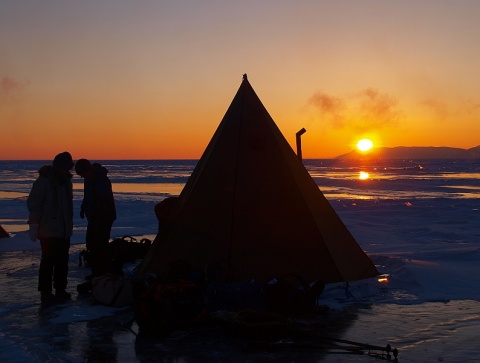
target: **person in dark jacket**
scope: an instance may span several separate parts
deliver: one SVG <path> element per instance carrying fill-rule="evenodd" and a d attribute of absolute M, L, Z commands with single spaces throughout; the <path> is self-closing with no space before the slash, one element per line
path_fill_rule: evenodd
<path fill-rule="evenodd" d="M 27 205 L 29 212 L 29 236 L 32 241 L 40 240 L 42 254 L 39 271 L 38 289 L 41 293 L 41 303 L 47 303 L 55 298 L 62 299 L 71 299 L 71 294 L 66 292 L 70 241 L 73 229 L 73 208 L 72 177 L 70 170 L 74 165 L 70 153 L 64 152 L 55 156 L 52 165 L 44 165 L 39 170 L 39 177 L 33 184 L 27 200 Z M 52 284 L 56 291 L 55 295 L 52 294 Z"/>
<path fill-rule="evenodd" d="M 111 182 L 107 175 L 108 170 L 98 163 L 91 164 L 89 160 L 85 159 L 79 159 L 75 165 L 75 170 L 78 175 L 84 179 L 84 197 L 81 205 L 80 216 L 82 219 L 86 217 L 88 221 L 86 236 L 86 247 L 90 254 L 91 261 L 90 262 L 92 273 L 91 277 L 99 276 L 109 272 L 111 265 L 111 258 L 108 246 L 113 223 L 116 219 L 116 210 Z"/>

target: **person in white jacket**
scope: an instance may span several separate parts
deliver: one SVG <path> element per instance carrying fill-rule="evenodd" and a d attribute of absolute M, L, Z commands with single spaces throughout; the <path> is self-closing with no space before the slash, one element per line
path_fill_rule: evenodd
<path fill-rule="evenodd" d="M 40 168 L 38 179 L 34 182 L 27 200 L 27 205 L 29 212 L 29 236 L 32 241 L 40 240 L 42 254 L 39 271 L 38 289 L 41 294 L 42 303 L 49 302 L 55 298 L 65 300 L 71 298 L 71 294 L 66 291 L 67 282 L 70 241 L 73 229 L 73 206 L 72 175 L 69 170 L 75 165 L 69 152 L 63 152 L 55 156 L 52 165 L 45 165 Z M 52 292 L 52 286 L 56 291 L 54 296 Z"/>

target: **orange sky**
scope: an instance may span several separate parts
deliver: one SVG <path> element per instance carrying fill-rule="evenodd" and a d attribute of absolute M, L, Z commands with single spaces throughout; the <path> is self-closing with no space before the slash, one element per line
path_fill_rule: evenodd
<path fill-rule="evenodd" d="M 164 159 L 199 158 L 231 102 L 245 73 L 263 103 L 291 145 L 295 150 L 295 133 L 303 127 L 308 131 L 302 137 L 304 158 L 329 158 L 351 151 L 361 137 L 370 137 L 377 146 L 446 146 L 468 148 L 480 145 L 480 84 L 479 80 L 480 46 L 478 41 L 480 4 L 477 0 L 399 2 L 379 0 L 355 1 L 212 1 L 99 1 L 63 2 L 46 0 L 41 2 L 11 1 L 0 2 L 0 116 L 1 128 L 0 159 L 50 159 L 59 152 L 69 150 L 74 158 L 107 159 Z"/>

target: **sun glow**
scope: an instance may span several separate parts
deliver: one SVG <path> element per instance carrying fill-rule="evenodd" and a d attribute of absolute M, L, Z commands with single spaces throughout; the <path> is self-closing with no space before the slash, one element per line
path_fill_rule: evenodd
<path fill-rule="evenodd" d="M 369 151 L 373 146 L 373 142 L 369 139 L 364 138 L 364 139 L 359 140 L 356 145 L 357 149 L 363 152 Z"/>
<path fill-rule="evenodd" d="M 369 174 L 368 172 L 360 171 L 359 174 L 359 179 L 362 180 L 367 180 L 369 178 Z"/>

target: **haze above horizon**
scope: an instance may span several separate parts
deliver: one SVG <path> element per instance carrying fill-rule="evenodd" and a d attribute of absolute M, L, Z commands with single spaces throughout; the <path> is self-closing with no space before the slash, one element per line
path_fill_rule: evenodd
<path fill-rule="evenodd" d="M 360 139 L 369 138 L 376 147 L 415 146 L 447 146 L 467 149 L 480 145 L 480 84 L 477 80 L 480 46 L 478 42 L 480 3 L 474 0 L 452 1 L 388 2 L 377 0 L 330 2 L 291 1 L 259 2 L 188 1 L 170 3 L 145 0 L 119 2 L 112 0 L 63 3 L 47 0 L 40 2 L 11 1 L 0 3 L 0 113 L 1 127 L 0 160 L 49 160 L 60 151 L 69 150 L 76 159 L 83 157 L 95 160 L 196 159 L 200 157 L 230 104 L 245 72 L 260 99 L 293 148 L 297 131 L 304 127 L 307 131 L 302 137 L 303 158 L 333 158 L 353 150 Z"/>
<path fill-rule="evenodd" d="M 302 158 L 305 160 L 310 160 L 347 159 L 352 156 L 355 158 L 374 158 L 378 157 L 388 159 L 392 158 L 411 159 L 445 159 L 480 158 L 480 145 L 472 148 L 456 148 L 443 146 L 435 147 L 422 146 L 420 147 L 416 146 L 406 147 L 402 146 L 392 147 L 376 147 L 364 152 L 355 149 L 343 154 L 328 158 L 314 157 Z M 102 158 L 98 158 L 91 161 L 127 161 L 166 161 L 199 160 L 199 158 L 154 158 L 146 159 L 132 158 L 120 159 L 114 158 L 108 159 Z M 0 161 L 40 161 L 49 162 L 51 159 L 34 158 L 30 159 L 0 159 Z"/>

